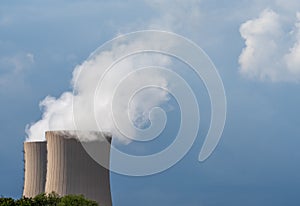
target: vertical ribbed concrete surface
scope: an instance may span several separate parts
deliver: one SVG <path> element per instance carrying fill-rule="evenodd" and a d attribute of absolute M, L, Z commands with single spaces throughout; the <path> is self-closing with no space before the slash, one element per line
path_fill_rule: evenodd
<path fill-rule="evenodd" d="M 46 142 L 25 142 L 24 145 L 24 152 L 25 170 L 23 196 L 28 197 L 34 197 L 37 195 L 45 192 L 46 173 L 47 165 L 47 147 Z"/>
<path fill-rule="evenodd" d="M 47 193 L 54 191 L 60 195 L 75 194 L 83 194 L 86 198 L 94 200 L 98 202 L 100 206 L 111 206 L 112 204 L 110 186 L 110 181 L 109 170 L 103 167 L 93 160 L 84 149 L 82 145 L 74 136 L 70 135 L 66 132 L 54 131 L 46 132 L 48 156 L 47 173 L 47 177 L 45 191 Z M 88 144 L 98 145 L 99 150 L 106 151 L 101 153 L 102 157 L 106 159 L 109 163 L 110 153 L 110 147 L 108 148 L 107 144 L 104 144 L 99 141 L 88 142 Z"/>

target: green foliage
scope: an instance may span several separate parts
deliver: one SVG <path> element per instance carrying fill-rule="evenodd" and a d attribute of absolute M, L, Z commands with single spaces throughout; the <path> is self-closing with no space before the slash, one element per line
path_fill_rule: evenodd
<path fill-rule="evenodd" d="M 83 195 L 69 195 L 62 197 L 53 192 L 54 193 L 46 194 L 40 194 L 33 198 L 22 197 L 21 199 L 15 200 L 11 198 L 8 198 L 0 197 L 0 206 L 97 206 L 98 204 L 94 201 L 86 199 L 85 199 Z"/>
<path fill-rule="evenodd" d="M 58 206 L 71 206 L 69 205 L 76 206 L 97 206 L 98 204 L 94 201 L 89 200 L 85 199 L 83 195 L 69 195 L 62 197 L 60 203 L 59 202 Z"/>
<path fill-rule="evenodd" d="M 15 205 L 14 202 L 15 201 L 11 198 L 2 198 L 1 196 L 0 201 L 0 205 L 2 206 L 6 206 Z"/>
<path fill-rule="evenodd" d="M 34 202 L 32 198 L 22 197 L 24 198 L 15 201 L 15 202 L 16 203 L 11 205 L 20 206 L 26 206 L 37 205 L 35 204 L 34 203 Z"/>
<path fill-rule="evenodd" d="M 60 196 L 53 192 L 47 195 L 43 193 L 38 195 L 37 196 L 33 198 L 33 201 L 34 205 L 50 206 L 54 205 L 54 206 L 58 205 L 58 204 L 60 201 Z"/>

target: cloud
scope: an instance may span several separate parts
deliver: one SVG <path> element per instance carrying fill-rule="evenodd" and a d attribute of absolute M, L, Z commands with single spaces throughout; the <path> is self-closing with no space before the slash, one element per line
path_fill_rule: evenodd
<path fill-rule="evenodd" d="M 101 122 L 101 130 L 111 132 L 117 138 L 124 140 L 115 125 L 114 120 L 111 115 L 111 104 L 113 100 L 114 90 L 118 85 L 123 77 L 139 68 L 151 65 L 166 67 L 171 63 L 169 57 L 149 55 L 151 56 L 128 57 L 120 62 L 107 75 L 104 71 L 111 65 L 107 65 L 111 60 L 115 61 L 115 54 L 120 52 L 126 54 L 134 48 L 142 48 L 156 39 L 139 39 L 131 41 L 127 44 L 117 44 L 110 50 L 103 52 L 84 62 L 73 70 L 72 87 L 76 93 L 65 92 L 58 98 L 48 96 L 40 104 L 43 114 L 42 119 L 27 126 L 26 132 L 28 136 L 27 141 L 40 140 L 44 140 L 44 132 L 47 130 L 58 130 L 65 129 L 72 130 L 76 129 L 85 130 L 99 130 L 98 125 L 92 120 L 85 115 L 95 112 L 96 121 Z M 180 30 L 187 31 L 192 31 L 200 18 L 199 7 L 200 0 L 192 0 L 184 2 L 180 1 L 147 1 L 145 2 L 152 7 L 156 13 L 147 23 L 143 22 L 144 28 L 169 30 L 176 31 Z M 158 90 L 148 89 L 135 96 L 130 105 L 125 101 L 126 95 L 120 97 L 117 105 L 113 110 L 122 113 L 128 113 L 132 122 L 138 127 L 143 127 L 149 123 L 149 112 L 153 107 L 162 105 L 168 101 L 169 97 L 167 92 L 163 90 Z M 170 82 L 166 77 L 157 72 L 153 72 L 150 79 L 154 79 L 159 84 L 156 86 L 167 87 Z M 125 86 L 130 88 L 134 84 L 141 84 L 150 78 L 133 73 L 131 80 Z M 99 97 L 94 98 L 95 92 L 98 82 L 104 74 L 106 75 L 103 80 L 104 89 Z M 79 108 L 76 112 L 75 122 L 78 121 L 75 126 L 73 120 L 72 106 Z M 90 99 L 95 99 L 96 107 L 90 103 Z M 130 136 L 134 136 L 135 130 L 130 128 Z M 170 46 L 168 40 L 161 45 L 164 46 Z M 121 123 L 121 127 L 125 124 Z"/>
<path fill-rule="evenodd" d="M 167 79 L 158 72 L 153 72 L 151 77 L 142 75 L 135 73 L 136 69 L 151 65 L 160 66 L 164 67 L 170 64 L 169 57 L 160 55 L 148 55 L 144 54 L 129 56 L 119 62 L 107 72 L 111 62 L 117 62 L 116 53 L 126 55 L 135 48 L 141 48 L 145 45 L 150 44 L 155 39 L 137 39 L 129 42 L 116 44 L 110 49 L 98 53 L 94 53 L 92 58 L 85 61 L 80 65 L 76 66 L 73 72 L 72 85 L 75 93 L 65 92 L 58 98 L 48 96 L 40 103 L 40 107 L 43 112 L 42 118 L 38 121 L 27 126 L 26 131 L 28 136 L 27 141 L 35 141 L 44 140 L 44 133 L 48 130 L 62 130 L 103 131 L 112 133 L 115 138 L 124 142 L 128 142 L 120 132 L 114 122 L 111 110 L 112 104 L 115 97 L 115 90 L 126 75 L 131 74 L 131 80 L 127 82 L 124 86 L 129 88 L 135 85 L 143 84 L 144 80 L 150 78 L 159 83 L 155 86 L 159 86 L 166 87 L 168 83 Z M 145 89 L 138 95 L 134 96 L 131 102 L 126 101 L 127 97 L 133 94 L 120 94 L 118 101 L 113 111 L 130 114 L 132 122 L 138 127 L 143 127 L 148 120 L 148 115 L 151 108 L 165 103 L 169 100 L 167 91 L 159 90 Z M 100 94 L 96 93 L 96 89 L 98 84 L 101 79 L 103 89 Z M 130 128 L 130 135 L 134 136 L 135 130 Z M 95 115 L 95 119 L 90 117 L 89 113 Z M 101 127 L 98 127 L 96 120 L 101 123 Z M 126 126 L 125 122 L 121 122 L 121 126 Z M 163 46 L 168 46 L 167 40 Z"/>
<path fill-rule="evenodd" d="M 193 32 L 199 28 L 199 23 L 202 17 L 201 14 L 200 5 L 201 1 L 197 0 L 180 1 L 180 0 L 171 1 L 171 0 L 162 1 L 156 0 L 146 0 L 145 2 L 149 5 L 156 11 L 158 15 L 151 19 L 149 23 L 149 29 L 159 29 L 175 31 L 184 31 L 188 33 Z"/>
<path fill-rule="evenodd" d="M 289 53 L 285 55 L 284 59 L 287 65 L 287 67 L 289 71 L 291 74 L 296 76 L 297 80 L 300 78 L 300 13 L 297 13 L 297 21 L 295 25 L 295 28 L 293 32 L 293 35 L 295 35 L 296 40 L 292 48 L 290 48 Z"/>
<path fill-rule="evenodd" d="M 244 76 L 253 79 L 258 79 L 262 81 L 281 82 L 300 82 L 300 65 L 299 61 L 300 57 L 300 25 L 299 27 L 300 17 L 299 13 L 292 13 L 295 15 L 287 15 L 283 12 L 276 12 L 271 9 L 265 9 L 257 18 L 247 21 L 241 25 L 240 30 L 241 35 L 245 41 L 245 46 L 239 58 L 240 68 L 240 73 Z"/>
<path fill-rule="evenodd" d="M 23 78 L 27 70 L 32 67 L 35 62 L 33 53 L 28 52 L 26 53 L 20 53 L 10 56 L 4 56 L 0 57 L 0 84 L 1 88 L 7 90 L 7 88 L 10 88 L 17 84 L 17 82 L 22 81 Z"/>

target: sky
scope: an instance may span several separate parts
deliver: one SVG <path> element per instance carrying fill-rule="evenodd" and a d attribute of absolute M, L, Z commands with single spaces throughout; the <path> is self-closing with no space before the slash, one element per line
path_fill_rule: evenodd
<path fill-rule="evenodd" d="M 214 63 L 223 81 L 227 100 L 227 119 L 221 140 L 212 155 L 205 162 L 198 162 L 198 155 L 209 127 L 211 110 L 208 94 L 201 80 L 192 74 L 181 74 L 190 84 L 199 102 L 201 117 L 200 131 L 191 149 L 184 158 L 171 168 L 161 173 L 144 177 L 132 177 L 111 173 L 111 185 L 114 205 L 164 205 L 215 206 L 256 205 L 260 206 L 299 205 L 300 201 L 300 152 L 298 148 L 300 144 L 299 110 L 300 100 L 299 92 L 300 70 L 300 3 L 296 0 L 287 1 L 279 0 L 234 0 L 225 2 L 214 0 L 160 1 L 156 0 L 106 1 L 42 1 L 31 0 L 24 2 L 12 0 L 0 2 L 0 175 L 0 195 L 17 198 L 21 196 L 23 184 L 23 143 L 26 138 L 25 126 L 41 119 L 43 112 L 39 106 L 40 102 L 47 96 L 58 98 L 66 91 L 72 92 L 73 70 L 87 59 L 89 55 L 105 42 L 121 34 L 147 29 L 156 29 L 175 32 L 193 41 L 203 49 Z M 153 142 L 148 145 L 150 151 L 160 150 L 170 142 L 178 129 L 179 121 L 179 111 L 175 101 L 171 98 L 169 103 L 173 109 L 167 109 L 168 121 L 165 131 L 161 135 L 162 141 Z M 139 143 L 133 143 L 122 147 L 136 153 L 143 154 L 145 148 Z"/>

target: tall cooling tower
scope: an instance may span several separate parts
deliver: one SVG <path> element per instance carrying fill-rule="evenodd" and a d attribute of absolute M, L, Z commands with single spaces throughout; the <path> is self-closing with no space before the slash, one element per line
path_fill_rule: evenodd
<path fill-rule="evenodd" d="M 46 142 L 25 142 L 24 145 L 24 152 L 25 170 L 23 194 L 23 196 L 28 197 L 34 197 L 39 194 L 45 192 L 46 173 L 47 165 L 46 167 L 47 161 L 47 147 Z"/>
<path fill-rule="evenodd" d="M 86 198 L 97 201 L 100 206 L 111 206 L 112 204 L 110 186 L 110 181 L 109 170 L 103 167 L 91 158 L 82 145 L 75 136 L 68 132 L 62 131 L 50 131 L 46 133 L 48 155 L 47 174 L 45 192 L 50 193 L 53 191 L 60 195 L 75 194 L 83 194 Z M 97 149 L 101 150 L 101 156 L 109 163 L 110 153 L 110 144 L 104 144 L 103 141 L 91 141 L 84 143 L 91 145 L 97 145 Z M 104 137 L 111 141 L 111 136 L 106 136 Z"/>

